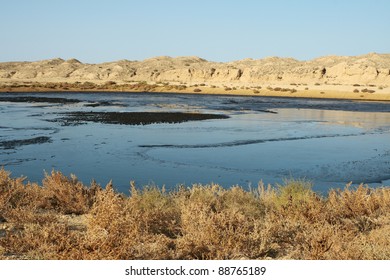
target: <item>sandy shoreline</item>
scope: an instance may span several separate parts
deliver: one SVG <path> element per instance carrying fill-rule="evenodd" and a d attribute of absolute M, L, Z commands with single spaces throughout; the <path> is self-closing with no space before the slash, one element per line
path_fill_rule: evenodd
<path fill-rule="evenodd" d="M 120 92 L 154 92 L 186 94 L 208 94 L 223 95 L 246 96 L 260 96 L 279 97 L 302 98 L 335 99 L 378 101 L 390 101 L 390 92 L 389 88 L 380 88 L 367 86 L 339 85 L 341 86 L 329 85 L 306 85 L 302 86 L 282 85 L 245 86 L 237 87 L 197 85 L 192 85 L 188 86 L 182 85 L 165 85 L 140 83 L 132 84 L 89 84 L 85 87 L 83 84 L 57 83 L 32 83 L 22 83 L 15 85 L 0 84 L 0 93 L 46 92 Z"/>

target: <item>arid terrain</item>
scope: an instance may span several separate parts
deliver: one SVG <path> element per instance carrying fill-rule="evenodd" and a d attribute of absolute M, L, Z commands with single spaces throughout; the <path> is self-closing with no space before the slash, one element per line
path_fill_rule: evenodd
<path fill-rule="evenodd" d="M 269 57 L 262 59 L 247 59 L 225 63 L 207 61 L 198 57 L 156 57 L 140 61 L 131 61 L 125 60 L 96 64 L 82 63 L 76 59 L 64 60 L 59 58 L 33 62 L 6 62 L 0 63 L 0 92 L 47 91 L 124 91 L 147 92 L 170 92 L 278 96 L 379 100 L 390 100 L 390 54 L 371 53 L 366 55 L 356 56 L 327 56 L 308 61 L 301 61 L 291 58 Z"/>
<path fill-rule="evenodd" d="M 390 101 L 390 54 L 370 54 L 352 57 L 327 56 L 309 61 L 272 57 L 258 60 L 248 59 L 226 63 L 210 62 L 197 57 L 157 57 L 141 61 L 120 61 L 97 64 L 82 63 L 76 59 L 64 60 L 60 58 L 33 62 L 0 62 L 0 92 L 43 92 L 43 94 L 1 94 L 0 102 L 18 103 L 22 106 L 8 105 L 2 112 L 5 123 L 1 128 L 9 134 L 0 141 L 0 146 L 10 163 L 37 162 L 30 154 L 41 156 L 44 163 L 50 157 L 52 166 L 75 166 L 77 154 L 85 158 L 94 153 L 103 161 L 83 164 L 97 172 L 127 164 L 132 159 L 150 159 L 154 156 L 159 167 L 165 162 L 163 171 L 182 172 L 189 162 L 198 169 L 196 176 L 220 164 L 219 156 L 224 163 L 228 154 L 233 164 L 219 170 L 244 170 L 241 163 L 251 162 L 247 170 L 269 170 L 258 163 L 264 162 L 279 171 L 278 161 L 283 162 L 288 172 L 301 156 L 310 164 L 310 153 L 325 148 L 318 145 L 307 146 L 309 140 L 330 141 L 323 153 L 337 155 L 334 168 L 326 160 L 310 165 L 310 169 L 300 166 L 304 176 L 315 166 L 325 175 L 338 173 L 339 181 L 352 180 L 345 170 L 350 170 L 356 182 L 368 174 L 372 183 L 386 181 L 388 177 L 388 102 L 353 102 L 338 100 L 326 100 L 326 105 L 314 104 L 325 100 L 281 99 L 302 102 L 298 104 L 259 101 L 253 106 L 253 100 L 259 98 L 224 96 L 196 96 L 193 101 L 173 100 L 170 104 L 165 94 L 158 102 L 152 98 L 147 102 L 144 94 L 132 94 L 131 102 L 123 99 L 124 94 L 112 92 L 158 92 L 324 98 Z M 41 183 L 29 182 L 30 178 L 13 176 L 0 165 L 0 260 L 43 259 L 310 259 L 370 260 L 390 259 L 390 189 L 387 184 L 377 187 L 347 185 L 341 189 L 330 189 L 324 194 L 315 192 L 310 181 L 289 179 L 282 184 L 264 185 L 261 180 L 257 187 L 244 188 L 236 185 L 227 189 L 217 184 L 181 184 L 172 189 L 159 188 L 152 184 L 141 187 L 130 181 L 130 190 L 127 195 L 110 182 L 103 188 L 94 179 L 88 186 L 74 176 L 54 170 L 46 174 Z M 235 126 L 206 126 L 199 130 L 167 129 L 162 125 L 149 130 L 118 129 L 115 125 L 168 124 L 194 120 L 226 119 L 239 111 L 252 113 L 238 115 Z M 111 92 L 87 100 L 79 99 L 78 93 L 60 96 L 46 92 L 100 92 Z M 298 140 L 303 140 L 303 146 L 288 144 L 295 157 L 285 153 L 279 157 L 274 154 L 280 150 L 279 141 L 299 144 Z M 268 143 L 270 156 L 255 157 L 268 149 L 238 150 L 248 144 Z M 201 149 L 215 157 L 208 165 L 198 165 L 197 158 L 191 163 L 194 153 L 199 157 Z M 126 183 L 139 168 L 151 171 L 145 161 L 135 161 Z M 103 123 L 108 132 L 99 129 L 73 125 L 84 122 Z M 145 135 L 167 136 L 163 142 L 144 142 Z M 41 155 L 32 149 L 16 149 L 21 146 L 40 148 L 46 142 L 54 145 L 40 150 Z M 198 132 L 203 131 L 211 138 L 218 134 L 219 138 L 209 143 Z M 264 123 L 252 122 L 257 113 L 263 113 Z M 34 102 L 62 105 L 58 106 L 26 106 Z M 136 111 L 146 107 L 164 109 L 160 112 Z M 81 104 L 77 112 L 63 106 L 67 104 Z M 131 112 L 118 112 L 122 106 L 129 106 Z M 217 99 L 222 100 L 214 106 L 205 106 Z M 174 147 L 183 159 L 175 159 Z M 364 143 L 364 148 L 355 148 L 354 143 Z M 363 158 L 350 157 L 365 151 Z M 312 115 L 308 117 L 302 108 L 311 110 Z M 214 146 L 220 149 L 220 153 L 212 154 Z M 315 113 L 315 109 L 322 110 L 320 119 Z M 91 111 L 98 106 L 110 109 Z M 273 116 L 281 116 L 281 121 L 275 122 Z M 74 133 L 64 128 L 80 129 Z M 54 117 L 53 107 L 60 111 Z M 208 109 L 200 115 L 199 108 Z M 72 138 L 86 141 L 71 142 Z M 355 112 L 364 114 L 359 119 Z M 179 164 L 169 166 L 169 161 Z M 199 102 L 200 97 L 209 99 Z M 122 154 L 126 163 L 120 161 Z M 58 121 L 61 130 L 55 127 Z"/>

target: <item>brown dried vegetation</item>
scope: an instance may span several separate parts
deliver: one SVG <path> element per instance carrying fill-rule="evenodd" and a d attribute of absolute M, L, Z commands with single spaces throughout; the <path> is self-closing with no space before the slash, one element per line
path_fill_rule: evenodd
<path fill-rule="evenodd" d="M 311 184 L 305 181 L 290 180 L 281 185 L 265 187 L 261 182 L 257 189 L 247 191 L 237 186 L 225 189 L 217 185 L 195 185 L 188 187 L 182 186 L 171 192 L 155 187 L 136 188 L 132 182 L 129 196 L 116 192 L 110 182 L 104 189 L 93 182 L 87 188 L 74 176 L 67 177 L 55 171 L 45 176 L 42 186 L 32 183 L 25 183 L 25 178 L 11 178 L 9 172 L 0 169 L 0 259 L 390 259 L 390 188 L 372 189 L 364 185 L 354 188 L 348 186 L 343 190 L 331 190 L 327 197 L 321 197 L 312 191 Z"/>
<path fill-rule="evenodd" d="M 29 82 L 22 83 L 20 84 L 16 83 L 9 85 L 0 84 L 0 92 L 8 91 L 11 92 L 22 92 L 41 91 L 45 92 L 66 90 L 67 91 L 81 91 L 85 92 L 108 91 L 115 91 L 122 92 L 120 91 L 139 92 L 153 92 L 161 90 L 172 91 L 177 91 L 184 90 L 188 87 L 184 85 L 169 85 L 169 83 L 153 84 L 149 84 L 145 81 L 134 82 L 130 81 L 124 84 L 118 84 L 113 81 L 108 81 L 103 84 L 96 84 L 92 82 L 76 82 L 72 83 L 64 82 L 53 83 L 51 82 L 47 83 Z"/>

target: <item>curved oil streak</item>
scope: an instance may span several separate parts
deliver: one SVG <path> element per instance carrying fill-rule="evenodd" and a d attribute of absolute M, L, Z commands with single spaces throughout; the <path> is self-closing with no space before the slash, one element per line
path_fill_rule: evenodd
<path fill-rule="evenodd" d="M 308 136 L 296 137 L 276 138 L 264 139 L 244 140 L 240 140 L 229 142 L 220 143 L 204 144 L 197 144 L 191 145 L 183 144 L 185 145 L 167 144 L 145 145 L 140 145 L 137 147 L 144 148 L 170 148 L 185 149 L 192 148 L 190 149 L 199 148 L 211 148 L 230 147 L 241 146 L 245 145 L 258 144 L 270 142 L 291 141 L 316 139 L 327 138 L 346 137 L 366 135 L 371 134 L 376 134 L 373 132 L 369 133 L 366 132 L 362 133 L 347 134 L 327 135 L 322 135 Z"/>

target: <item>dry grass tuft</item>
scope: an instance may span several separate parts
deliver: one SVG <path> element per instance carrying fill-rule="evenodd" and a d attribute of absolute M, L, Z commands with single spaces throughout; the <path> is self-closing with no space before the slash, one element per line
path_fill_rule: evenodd
<path fill-rule="evenodd" d="M 73 174 L 69 177 L 55 171 L 45 176 L 42 186 L 25 182 L 25 178 L 12 178 L 9 172 L 0 169 L 0 259 L 390 259 L 390 188 L 373 189 L 363 185 L 354 188 L 349 185 L 343 190 L 331 190 L 326 197 L 321 197 L 312 191 L 312 183 L 302 180 L 288 180 L 283 184 L 275 187 L 265 186 L 260 182 L 258 188 L 247 191 L 237 185 L 227 190 L 216 184 L 204 185 L 182 186 L 171 192 L 152 186 L 139 189 L 131 182 L 129 196 L 117 193 L 110 182 L 104 189 L 92 181 L 91 186 L 84 186 Z"/>

